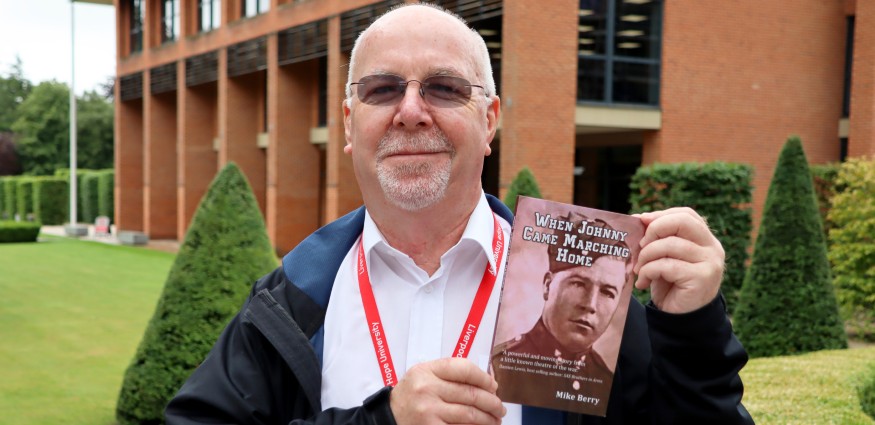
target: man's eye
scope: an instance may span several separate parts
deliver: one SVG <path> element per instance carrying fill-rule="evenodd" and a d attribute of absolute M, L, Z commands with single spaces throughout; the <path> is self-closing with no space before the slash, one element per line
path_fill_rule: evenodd
<path fill-rule="evenodd" d="M 602 293 L 605 297 L 609 299 L 613 299 L 616 298 L 616 294 L 614 292 L 610 291 L 602 291 Z"/>
<path fill-rule="evenodd" d="M 384 84 L 386 85 L 381 85 L 373 87 L 369 92 L 369 95 L 380 95 L 390 93 L 397 92 L 400 86 L 396 85 L 388 84 Z"/>

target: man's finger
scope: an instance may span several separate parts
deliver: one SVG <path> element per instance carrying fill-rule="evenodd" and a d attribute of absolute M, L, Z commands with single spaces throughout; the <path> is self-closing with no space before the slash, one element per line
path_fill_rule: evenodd
<path fill-rule="evenodd" d="M 492 393 L 497 390 L 497 384 L 492 376 L 483 371 L 468 359 L 456 358 L 444 358 L 428 363 L 431 370 L 434 375 L 443 380 L 463 384 L 471 385 Z"/>
<path fill-rule="evenodd" d="M 442 410 L 438 416 L 442 421 L 448 424 L 495 425 L 501 424 L 501 416 L 495 416 L 471 406 L 459 404 L 448 404 L 443 406 Z"/>
<path fill-rule="evenodd" d="M 703 220 L 695 218 L 689 214 L 685 213 L 676 213 L 674 214 L 665 214 L 655 219 L 648 224 L 644 236 L 640 242 L 640 246 L 644 247 L 655 240 L 664 238 L 674 236 L 689 240 L 701 246 L 706 246 L 713 245 L 716 241 L 712 233 Z"/>
<path fill-rule="evenodd" d="M 709 254 L 708 250 L 686 239 L 675 236 L 665 238 L 656 240 L 648 244 L 639 252 L 638 261 L 634 270 L 636 274 L 647 263 L 663 258 L 671 258 L 692 263 L 700 262 L 709 259 Z"/>
<path fill-rule="evenodd" d="M 491 416 L 499 418 L 503 417 L 506 409 L 499 398 L 495 394 L 474 386 L 445 381 L 439 393 L 442 400 L 447 403 L 461 405 L 471 406 Z"/>

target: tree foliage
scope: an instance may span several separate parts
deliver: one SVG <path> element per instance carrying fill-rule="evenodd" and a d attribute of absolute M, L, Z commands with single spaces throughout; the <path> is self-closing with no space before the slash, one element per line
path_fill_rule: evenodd
<path fill-rule="evenodd" d="M 22 63 L 20 58 L 16 56 L 16 61 L 11 67 L 6 76 L 0 76 L 0 132 L 10 131 L 14 122 L 17 120 L 19 106 L 23 103 L 30 93 L 32 88 L 32 83 L 23 76 Z"/>
<path fill-rule="evenodd" d="M 505 197 L 504 202 L 505 204 L 511 211 L 515 211 L 518 196 L 527 196 L 535 198 L 541 198 L 542 196 L 539 187 L 533 174 L 528 167 L 523 167 L 519 172 L 512 182 Z"/>
<path fill-rule="evenodd" d="M 738 306 L 734 316 L 736 332 L 751 356 L 769 356 L 795 354 L 824 349 L 843 348 L 847 346 L 847 340 L 833 291 L 825 241 L 807 161 L 799 137 L 791 137 L 782 149 L 768 193 L 751 264 L 745 277 Z"/>
<path fill-rule="evenodd" d="M 12 125 L 12 130 L 17 134 L 17 149 L 23 172 L 30 175 L 52 175 L 56 169 L 69 167 L 69 122 L 69 90 L 66 84 L 53 81 L 38 84 L 17 109 L 17 119 Z M 108 101 L 95 92 L 86 92 L 77 102 L 77 167 L 99 169 L 113 167 L 113 107 Z"/>
<path fill-rule="evenodd" d="M 65 84 L 53 81 L 41 83 L 35 87 L 29 97 L 19 106 L 17 119 L 11 128 L 18 136 L 17 147 L 25 174 L 36 175 L 51 175 L 55 169 L 66 166 L 69 162 L 69 91 Z"/>
<path fill-rule="evenodd" d="M 832 198 L 832 206 L 828 217 L 832 227 L 829 233 L 830 247 L 829 258 L 833 266 L 834 280 L 836 293 L 844 318 L 863 328 L 854 330 L 868 339 L 875 339 L 875 313 L 871 310 L 875 302 L 875 161 L 856 158 L 844 163 L 839 170 L 835 183 L 844 188 Z"/>
<path fill-rule="evenodd" d="M 256 279 L 276 267 L 277 263 L 257 202 L 245 177 L 236 165 L 228 164 L 216 177 L 201 202 L 170 272 L 155 311 L 132 362 L 126 371 L 117 406 L 117 419 L 122 424 L 163 424 L 163 408 L 189 375 L 203 360 L 222 330 L 242 304 Z"/>

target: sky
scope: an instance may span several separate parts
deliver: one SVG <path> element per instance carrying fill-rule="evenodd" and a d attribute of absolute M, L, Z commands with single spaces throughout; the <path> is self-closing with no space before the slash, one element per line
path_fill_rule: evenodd
<path fill-rule="evenodd" d="M 69 0 L 0 0 L 0 75 L 7 76 L 16 60 L 16 54 L 21 58 L 24 76 L 35 85 L 42 81 L 55 80 L 71 84 L 71 5 Z M 76 2 L 74 6 L 75 16 L 76 92 L 81 95 L 86 90 L 99 90 L 99 85 L 115 75 L 115 13 L 114 6 Z"/>

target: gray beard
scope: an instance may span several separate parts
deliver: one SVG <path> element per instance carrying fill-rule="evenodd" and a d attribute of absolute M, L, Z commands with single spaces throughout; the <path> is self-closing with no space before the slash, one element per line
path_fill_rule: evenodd
<path fill-rule="evenodd" d="M 383 160 L 390 155 L 407 150 L 418 152 L 449 152 L 451 160 L 455 155 L 455 151 L 445 134 L 435 127 L 430 131 L 411 134 L 391 129 L 379 142 L 376 153 L 376 169 L 378 181 L 385 196 L 392 204 L 406 211 L 418 211 L 434 205 L 445 197 L 448 185 L 452 160 L 437 164 L 430 162 L 411 162 L 398 165 L 388 165 Z"/>

